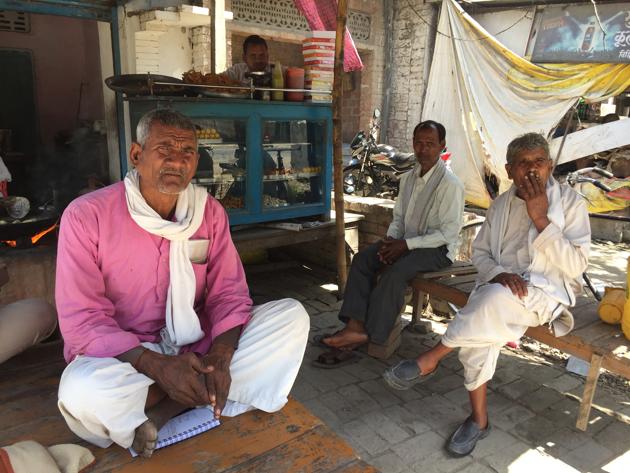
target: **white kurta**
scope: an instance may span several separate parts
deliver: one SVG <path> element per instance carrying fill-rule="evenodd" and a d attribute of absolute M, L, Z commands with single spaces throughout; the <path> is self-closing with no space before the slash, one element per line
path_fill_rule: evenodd
<path fill-rule="evenodd" d="M 461 181 L 448 169 L 435 190 L 435 198 L 427 216 L 427 226 L 425 234 L 406 239 L 407 245 L 410 250 L 421 248 L 437 248 L 443 245 L 447 246 L 448 252 L 447 256 L 452 262 L 456 255 L 462 221 L 462 215 L 464 207 L 464 188 Z M 412 207 L 417 202 L 417 198 L 435 170 L 436 166 L 432 167 L 424 176 L 420 176 L 420 170 L 419 165 L 415 171 L 404 174 L 401 179 L 399 196 L 396 200 L 394 208 L 392 221 L 388 227 L 387 236 L 397 239 L 403 238 L 406 226 L 418 226 L 419 222 L 409 222 L 411 215 L 417 214 Z M 405 203 L 400 197 L 408 192 L 409 186 L 414 186 L 409 203 Z"/>
<path fill-rule="evenodd" d="M 227 403 L 221 415 L 230 417 L 254 409 L 272 412 L 280 410 L 285 404 L 302 362 L 310 325 L 308 314 L 299 302 L 291 299 L 284 299 L 253 307 L 252 318 L 243 331 L 230 366 L 230 373 L 232 380 Z M 115 358 L 101 358 L 78 356 L 65 369 L 60 382 L 58 405 L 71 430 L 80 437 L 100 447 L 107 447 L 114 442 L 126 449 L 131 446 L 136 428 L 147 420 L 144 409 L 149 387 L 154 381 L 143 374 L 139 373 L 128 363 L 124 363 Z M 146 348 L 163 353 L 161 344 L 143 343 Z"/>
<path fill-rule="evenodd" d="M 509 341 L 519 339 L 529 327 L 553 322 L 557 335 L 562 335 L 572 327 L 572 318 L 566 309 L 574 303 L 575 297 L 572 289 L 587 266 L 590 241 L 590 227 L 586 207 L 581 197 L 569 188 L 550 179 L 547 190 L 551 205 L 548 214 L 552 223 L 539 234 L 530 222 L 523 202 L 514 201 L 514 189 L 501 195 L 488 211 L 486 219 L 473 245 L 473 261 L 479 273 L 478 285 L 471 294 L 465 307 L 459 311 L 442 338 L 444 346 L 459 348 L 459 358 L 464 367 L 465 387 L 471 392 L 492 378 L 501 347 Z M 521 274 L 528 282 L 528 295 L 521 300 L 503 285 L 488 282 L 503 271 Z M 506 210 L 510 214 L 504 219 Z M 499 239 L 497 232 L 503 232 Z"/>

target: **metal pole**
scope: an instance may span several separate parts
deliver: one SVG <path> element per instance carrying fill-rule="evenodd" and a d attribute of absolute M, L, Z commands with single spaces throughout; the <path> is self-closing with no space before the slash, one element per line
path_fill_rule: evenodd
<path fill-rule="evenodd" d="M 332 105 L 333 117 L 333 158 L 334 180 L 334 196 L 336 220 L 337 278 L 339 299 L 343 298 L 347 276 L 346 257 L 343 183 L 342 128 L 341 111 L 343 90 L 342 89 L 344 48 L 344 43 L 347 15 L 348 0 L 338 0 L 334 74 Z"/>

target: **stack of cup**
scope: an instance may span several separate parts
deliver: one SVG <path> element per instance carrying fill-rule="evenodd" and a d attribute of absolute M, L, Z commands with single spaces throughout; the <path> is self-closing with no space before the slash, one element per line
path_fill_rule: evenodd
<path fill-rule="evenodd" d="M 303 51 L 305 70 L 305 88 L 309 89 L 327 91 L 332 91 L 333 80 L 334 76 L 334 63 L 335 41 L 336 31 L 312 31 L 310 35 L 303 40 Z M 332 98 L 331 94 L 321 93 L 306 93 L 306 100 L 313 102 L 331 102 Z"/>

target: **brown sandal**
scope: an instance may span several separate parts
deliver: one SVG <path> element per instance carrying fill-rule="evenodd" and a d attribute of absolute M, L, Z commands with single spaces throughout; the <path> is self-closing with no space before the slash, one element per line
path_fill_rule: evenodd
<path fill-rule="evenodd" d="M 360 357 L 357 352 L 334 349 L 320 354 L 316 359 L 312 361 L 312 366 L 323 369 L 332 369 L 356 362 L 360 359 Z"/>

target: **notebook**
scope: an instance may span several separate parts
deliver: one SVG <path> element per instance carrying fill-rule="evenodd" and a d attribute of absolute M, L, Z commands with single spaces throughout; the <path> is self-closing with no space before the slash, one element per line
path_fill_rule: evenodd
<path fill-rule="evenodd" d="M 213 410 L 208 407 L 200 407 L 185 412 L 173 418 L 162 427 L 158 433 L 158 440 L 156 446 L 156 450 L 179 442 L 197 435 L 216 427 L 220 424 L 219 420 L 214 418 Z M 132 448 L 128 449 L 134 458 L 138 455 Z"/>

